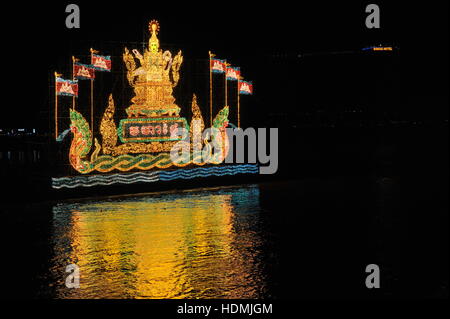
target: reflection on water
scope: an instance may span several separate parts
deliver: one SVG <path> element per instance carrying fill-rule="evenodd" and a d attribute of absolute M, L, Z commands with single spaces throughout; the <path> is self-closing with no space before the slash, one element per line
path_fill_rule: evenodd
<path fill-rule="evenodd" d="M 266 289 L 265 279 L 260 256 L 262 241 L 258 228 L 260 211 L 258 185 L 237 188 L 211 189 L 178 193 L 155 194 L 133 197 L 126 197 L 97 201 L 56 205 L 53 209 L 54 236 L 53 240 L 54 254 L 51 271 L 53 277 L 59 281 L 55 286 L 57 298 L 253 298 L 264 297 Z M 67 289 L 64 285 L 65 265 L 76 263 L 80 268 L 80 289 Z"/>

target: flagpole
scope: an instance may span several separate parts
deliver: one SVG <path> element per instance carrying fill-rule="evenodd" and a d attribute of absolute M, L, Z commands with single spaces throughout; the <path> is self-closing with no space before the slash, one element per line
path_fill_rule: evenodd
<path fill-rule="evenodd" d="M 94 108 L 93 87 L 93 83 L 94 79 L 92 77 L 91 80 L 91 125 L 92 139 L 94 135 L 93 116 Z M 92 65 L 93 52 L 95 51 L 91 48 L 90 47 L 91 57 L 91 63 Z"/>
<path fill-rule="evenodd" d="M 209 61 L 210 79 L 210 127 L 214 126 L 213 125 L 212 120 L 213 99 L 212 90 L 212 74 L 211 63 L 212 55 L 213 55 L 210 50 L 209 53 Z"/>
<path fill-rule="evenodd" d="M 237 89 L 237 110 L 238 120 L 237 127 L 240 128 L 240 93 L 239 86 L 240 80 L 240 76 L 238 76 Z"/>
<path fill-rule="evenodd" d="M 227 74 L 228 66 L 229 64 L 225 62 L 225 106 L 229 105 L 228 104 L 227 91 Z"/>
<path fill-rule="evenodd" d="M 57 140 L 58 134 L 58 119 L 57 121 L 58 115 L 58 103 L 57 86 L 57 81 L 58 73 L 56 72 L 54 72 L 55 82 L 55 140 Z"/>
<path fill-rule="evenodd" d="M 76 57 L 72 56 L 72 80 L 75 81 L 75 75 L 74 68 L 75 58 Z M 75 94 L 72 99 L 72 109 L 75 110 Z"/>

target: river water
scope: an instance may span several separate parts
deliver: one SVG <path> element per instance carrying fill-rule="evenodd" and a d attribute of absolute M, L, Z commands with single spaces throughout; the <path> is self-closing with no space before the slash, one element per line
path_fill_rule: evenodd
<path fill-rule="evenodd" d="M 58 273 L 70 262 L 80 267 L 80 289 L 67 289 L 63 283 L 56 284 L 56 298 L 262 298 L 266 292 L 266 280 L 260 258 L 262 241 L 258 223 L 260 222 L 259 189 L 255 184 L 246 187 L 202 190 L 118 198 L 80 203 L 58 203 L 53 209 L 53 219 L 54 235 L 51 243 L 56 254 L 52 260 L 51 272 Z"/>
<path fill-rule="evenodd" d="M 448 296 L 448 215 L 444 191 L 440 192 L 424 179 L 420 182 L 428 187 L 417 188 L 411 178 L 391 177 L 348 177 L 317 178 L 212 188 L 199 188 L 190 190 L 32 204 L 16 202 L 11 205 L 3 205 L 0 210 L 3 229 L 2 269 L 4 290 L 13 298 L 183 298 L 245 298 L 310 299 L 436 297 Z M 374 263 L 381 267 L 382 289 L 375 291 L 365 288 L 366 266 Z M 76 263 L 80 272 L 80 288 L 66 288 L 66 266 Z"/>

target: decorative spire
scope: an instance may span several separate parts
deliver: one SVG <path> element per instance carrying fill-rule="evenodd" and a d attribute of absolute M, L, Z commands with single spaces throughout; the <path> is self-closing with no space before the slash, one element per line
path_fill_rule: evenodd
<path fill-rule="evenodd" d="M 160 29 L 159 22 L 156 20 L 151 20 L 149 24 L 149 31 L 151 32 L 151 36 L 149 42 L 149 46 L 150 52 L 155 53 L 157 53 L 159 50 L 159 40 L 157 37 L 157 33 L 158 33 Z"/>

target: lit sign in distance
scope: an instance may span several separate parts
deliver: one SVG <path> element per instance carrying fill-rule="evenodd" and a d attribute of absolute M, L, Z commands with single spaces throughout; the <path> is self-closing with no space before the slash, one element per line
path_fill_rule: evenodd
<path fill-rule="evenodd" d="M 370 51 L 368 50 L 375 51 L 393 51 L 393 47 L 389 46 L 380 46 L 378 47 L 369 47 L 361 49 L 364 51 Z"/>

